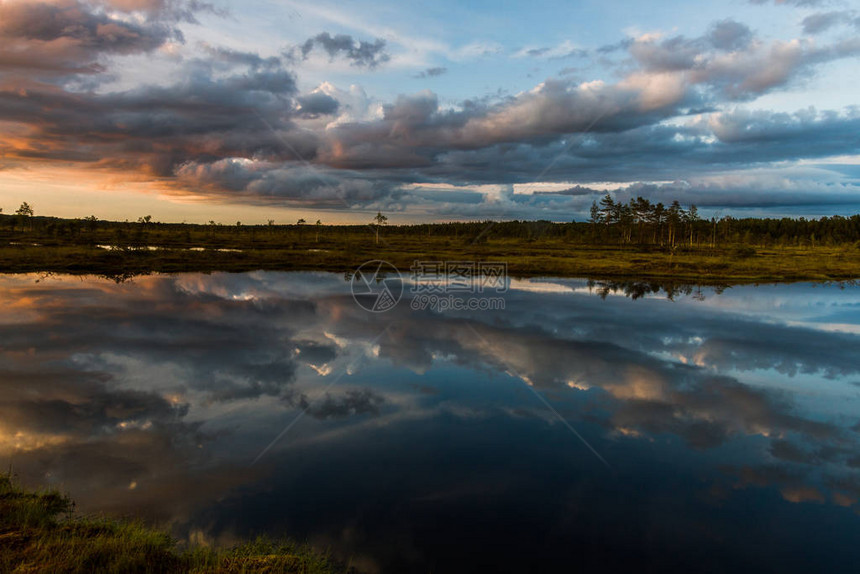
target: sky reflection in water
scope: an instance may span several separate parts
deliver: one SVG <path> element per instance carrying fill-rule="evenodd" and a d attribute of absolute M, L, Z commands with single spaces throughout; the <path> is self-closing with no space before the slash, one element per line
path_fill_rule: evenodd
<path fill-rule="evenodd" d="M 668 298 L 652 293 L 635 300 L 609 290 L 603 299 L 582 279 L 513 280 L 504 311 L 416 312 L 405 302 L 386 314 L 369 314 L 356 305 L 342 276 L 326 273 L 256 273 L 141 277 L 124 284 L 71 277 L 3 276 L 0 281 L 0 463 L 10 462 L 25 482 L 61 484 L 85 510 L 140 514 L 173 525 L 178 536 L 222 543 L 261 532 L 292 535 L 335 550 L 363 571 L 535 571 L 618 566 L 715 571 L 742 566 L 771 570 L 850 570 L 860 557 L 860 359 L 860 288 L 816 285 L 747 286 Z M 531 391 L 537 391 L 609 464 L 608 469 Z M 253 465 L 268 444 L 304 410 L 308 412 Z"/>

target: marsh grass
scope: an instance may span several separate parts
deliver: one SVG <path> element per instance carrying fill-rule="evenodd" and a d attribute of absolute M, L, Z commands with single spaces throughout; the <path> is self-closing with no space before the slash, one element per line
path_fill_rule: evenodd
<path fill-rule="evenodd" d="M 236 252 L 224 252 L 211 249 L 196 251 L 172 247 L 155 250 L 109 250 L 85 246 L 0 246 L 0 273 L 47 272 L 116 276 L 155 273 L 228 271 L 237 272 L 258 270 L 279 271 L 311 270 L 341 272 L 350 271 L 369 259 L 385 259 L 406 273 L 416 260 L 507 262 L 509 275 L 522 277 L 545 275 L 601 279 L 638 278 L 667 279 L 703 283 L 717 281 L 750 282 L 804 280 L 844 280 L 860 278 L 860 250 L 852 246 L 763 248 L 735 247 L 667 251 L 629 247 L 572 245 L 559 241 L 545 241 L 538 245 L 508 240 L 489 241 L 479 245 L 455 244 L 445 240 L 423 240 L 392 238 L 387 244 L 378 246 L 330 241 L 320 246 L 290 246 L 261 249 L 247 246 Z"/>
<path fill-rule="evenodd" d="M 55 490 L 27 490 L 16 484 L 9 474 L 0 474 L 0 572 L 7 573 L 173 573 L 285 573 L 324 574 L 342 572 L 329 557 L 317 553 L 307 546 L 288 541 L 278 542 L 262 538 L 227 549 L 215 549 L 200 547 L 182 549 L 168 533 L 148 527 L 139 521 L 84 517 L 78 515 L 70 498 Z"/>
<path fill-rule="evenodd" d="M 744 239 L 748 234 L 714 243 L 699 240 L 670 248 L 659 244 L 622 244 L 589 238 L 589 224 L 548 224 L 535 228 L 539 222 L 510 222 L 493 225 L 471 224 L 447 224 L 385 227 L 377 245 L 372 229 L 367 226 L 321 226 L 317 233 L 304 233 L 295 226 L 216 226 L 98 222 L 91 228 L 76 224 L 74 220 L 46 220 L 29 229 L 0 227 L 0 273 L 45 272 L 118 276 L 152 273 L 272 270 L 277 271 L 312 270 L 346 272 L 371 259 L 385 259 L 406 273 L 416 260 L 506 262 L 511 276 L 574 276 L 595 279 L 645 278 L 693 282 L 752 282 L 802 280 L 843 280 L 860 278 L 860 243 L 830 236 L 827 241 L 791 236 L 784 241 Z M 98 245 L 115 246 L 106 250 Z"/>

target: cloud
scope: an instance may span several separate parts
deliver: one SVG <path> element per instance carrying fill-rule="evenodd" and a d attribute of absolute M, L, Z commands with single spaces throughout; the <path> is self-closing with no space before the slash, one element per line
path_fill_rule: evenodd
<path fill-rule="evenodd" d="M 278 202 L 286 199 L 309 206 L 340 208 L 350 205 L 378 201 L 396 194 L 395 186 L 384 180 L 338 170 L 319 168 L 302 164 L 287 165 L 277 162 L 252 161 L 240 159 L 224 159 L 211 162 L 186 162 L 176 169 L 175 174 L 179 188 L 195 188 L 206 192 L 213 196 L 228 199 L 241 195 L 250 203 Z"/>
<path fill-rule="evenodd" d="M 622 85 L 608 86 L 600 82 L 578 85 L 556 80 L 548 80 L 538 88 L 496 106 L 488 107 L 480 104 L 458 111 L 440 110 L 436 94 L 426 91 L 408 96 L 401 96 L 392 104 L 385 106 L 383 118 L 372 123 L 339 126 L 328 134 L 332 141 L 320 159 L 331 166 L 358 168 L 379 167 L 418 167 L 430 165 L 436 155 L 448 151 L 486 148 L 503 143 L 546 143 L 564 134 L 594 130 L 599 132 L 620 131 L 649 123 L 666 116 L 684 96 L 681 92 L 668 95 L 658 94 L 659 86 Z"/>
<path fill-rule="evenodd" d="M 627 37 L 612 44 L 608 44 L 601 46 L 596 49 L 596 52 L 600 54 L 610 54 L 619 51 L 626 51 L 633 44 L 634 40 L 632 37 Z"/>
<path fill-rule="evenodd" d="M 94 4 L 102 6 L 108 9 L 133 14 L 142 14 L 151 19 L 182 21 L 193 23 L 197 23 L 196 14 L 208 13 L 223 17 L 229 15 L 225 10 L 217 7 L 212 3 L 199 0 L 94 0 Z"/>
<path fill-rule="evenodd" d="M 524 58 L 561 59 L 573 57 L 585 57 L 589 54 L 588 50 L 578 47 L 569 41 L 565 41 L 555 46 L 533 47 L 522 48 L 513 54 L 513 58 Z"/>
<path fill-rule="evenodd" d="M 803 77 L 815 64 L 860 54 L 860 44 L 851 39 L 820 46 L 799 41 L 765 43 L 754 38 L 749 28 L 730 19 L 716 23 L 705 37 L 690 39 L 680 36 L 663 40 L 650 36 L 635 39 L 626 47 L 637 66 L 614 84 L 597 81 L 576 84 L 568 80 L 548 80 L 528 91 L 494 105 L 465 105 L 460 109 L 439 109 L 438 97 L 431 92 L 399 97 L 377 122 L 342 126 L 328 134 L 329 144 L 319 158 L 329 165 L 353 169 L 396 168 L 428 169 L 432 165 L 444 170 L 442 159 L 467 155 L 470 150 L 488 150 L 500 144 L 531 145 L 550 152 L 549 144 L 576 133 L 590 133 L 584 141 L 599 146 L 590 150 L 591 155 L 612 141 L 622 141 L 636 130 L 648 130 L 650 136 L 662 131 L 693 153 L 698 140 L 704 148 L 715 148 L 706 143 L 707 133 L 692 135 L 692 148 L 684 127 L 660 126 L 662 120 L 698 109 L 709 109 L 718 101 L 748 100 Z M 552 160 L 561 179 L 563 163 Z M 847 142 L 837 138 L 835 143 L 845 151 Z M 473 178 L 482 179 L 478 173 L 470 173 Z M 664 148 L 672 142 L 661 140 Z"/>
<path fill-rule="evenodd" d="M 815 464 L 819 462 L 813 453 L 809 453 L 799 446 L 787 440 L 775 440 L 771 442 L 770 451 L 775 458 L 791 462 L 803 464 Z"/>
<path fill-rule="evenodd" d="M 477 41 L 461 46 L 448 55 L 452 59 L 458 61 L 478 59 L 501 54 L 504 50 L 501 44 L 494 42 L 487 42 Z"/>
<path fill-rule="evenodd" d="M 432 67 L 424 70 L 414 76 L 417 79 L 437 77 L 445 74 L 449 70 L 445 67 Z"/>
<path fill-rule="evenodd" d="M 58 369 L 36 372 L 6 367 L 4 371 L 4 401 L 0 406 L 5 426 L 38 436 L 57 434 L 64 436 L 61 440 L 71 440 L 74 435 L 94 435 L 109 434 L 124 425 L 145 424 L 149 428 L 168 427 L 177 419 L 187 414 L 188 405 L 174 405 L 156 393 L 116 389 L 110 388 L 111 377 L 103 372 L 82 373 L 67 369 Z M 33 397 L 15 390 L 15 385 L 26 385 L 31 389 L 38 389 L 38 398 Z"/>
<path fill-rule="evenodd" d="M 311 52 L 318 48 L 324 50 L 332 60 L 338 57 L 343 57 L 354 66 L 372 69 L 390 60 L 390 56 L 385 50 L 387 42 L 379 37 L 372 42 L 355 40 L 352 36 L 345 34 L 338 34 L 333 36 L 327 32 L 323 32 L 304 42 L 301 46 L 297 48 L 301 55 L 302 59 L 307 59 Z"/>
<path fill-rule="evenodd" d="M 172 193 L 264 204 L 281 200 L 325 207 L 363 206 L 467 217 L 511 213 L 565 220 L 587 210 L 587 194 L 489 198 L 475 190 L 445 195 L 432 192 L 432 184 L 502 186 L 539 180 L 571 183 L 673 181 L 691 184 L 639 190 L 656 194 L 685 192 L 687 198 L 715 203 L 714 195 L 764 202 L 770 184 L 754 173 L 748 179 L 760 185 L 760 193 L 734 193 L 738 186 L 716 184 L 715 173 L 760 168 L 768 163 L 850 154 L 857 148 L 856 112 L 808 111 L 786 114 L 729 107 L 808 79 L 818 65 L 860 54 L 860 42 L 850 37 L 822 43 L 807 39 L 765 41 L 743 24 L 730 19 L 717 21 L 700 37 L 645 35 L 629 38 L 598 53 L 622 55 L 613 80 L 576 81 L 570 77 L 549 79 L 518 94 L 448 102 L 430 90 L 400 95 L 387 103 L 371 97 L 357 84 L 344 89 L 326 81 L 310 92 L 301 92 L 289 61 L 308 57 L 316 51 L 369 69 L 389 60 L 384 41 L 364 42 L 347 35 L 318 34 L 279 58 L 200 42 L 193 55 L 174 61 L 175 75 L 156 84 L 109 90 L 114 58 L 149 54 L 181 39 L 176 8 L 209 10 L 195 3 L 126 2 L 116 9 L 136 15 L 127 19 L 73 0 L 56 3 L 5 3 L 0 35 L 10 40 L 0 48 L 0 117 L 15 135 L 0 143 L 4 166 L 20 168 L 33 162 L 66 162 L 93 169 L 131 173 Z M 822 169 L 810 190 L 774 195 L 794 205 L 819 194 L 823 201 L 846 203 L 857 187 L 847 175 L 839 182 Z M 554 57 L 575 47 L 563 42 L 554 48 L 538 47 L 532 56 Z M 442 66 L 423 69 L 416 77 L 431 78 L 446 72 Z M 488 45 L 474 44 L 469 50 L 485 53 Z M 795 184 L 810 182 L 805 174 Z"/>
<path fill-rule="evenodd" d="M 608 99 L 614 91 L 603 86 L 579 86 L 562 83 L 549 84 L 491 108 L 482 107 L 456 112 L 439 110 L 436 96 L 429 91 L 402 98 L 387 108 L 381 121 L 356 125 L 345 125 L 328 133 L 330 143 L 319 159 L 335 166 L 358 168 L 404 166 L 424 173 L 430 178 L 489 183 L 526 183 L 542 176 L 559 181 L 581 181 L 622 180 L 629 178 L 663 179 L 676 177 L 680 168 L 688 173 L 701 165 L 746 166 L 773 161 L 834 155 L 857 146 L 857 116 L 852 111 L 844 114 L 806 110 L 794 114 L 736 111 L 701 115 L 683 125 L 636 125 L 648 123 L 637 97 L 620 100 L 626 109 Z M 563 136 L 563 132 L 584 132 L 581 136 Z M 541 146 L 516 143 L 530 139 Z M 661 164 L 659 158 L 672 157 L 670 162 Z M 553 172 L 544 174 L 549 164 Z"/>
<path fill-rule="evenodd" d="M 753 33 L 747 26 L 731 19 L 725 19 L 712 25 L 707 37 L 711 44 L 718 49 L 728 51 L 734 51 L 748 47 L 753 38 Z"/>
<path fill-rule="evenodd" d="M 832 11 L 811 14 L 803 19 L 802 24 L 804 33 L 812 35 L 822 33 L 836 26 L 843 24 L 853 26 L 860 29 L 860 18 L 855 11 Z"/>
<path fill-rule="evenodd" d="M 366 388 L 349 390 L 335 397 L 328 393 L 320 400 L 311 401 L 305 393 L 286 396 L 286 402 L 303 410 L 315 418 L 322 420 L 342 418 L 359 415 L 368 415 L 379 416 L 380 408 L 385 402 L 385 396 Z"/>
<path fill-rule="evenodd" d="M 76 0 L 31 1 L 11 1 L 0 4 L 0 70 L 18 75 L 48 78 L 59 76 L 66 77 L 75 74 L 97 74 L 106 71 L 105 56 L 134 54 L 151 52 L 169 41 L 182 41 L 182 33 L 169 21 L 159 20 L 137 23 L 93 11 L 89 4 Z"/>
<path fill-rule="evenodd" d="M 818 6 L 829 3 L 832 0 L 773 0 L 773 3 L 777 5 L 781 5 L 801 7 L 809 7 Z M 762 5 L 770 3 L 770 0 L 748 0 L 752 4 Z"/>
<path fill-rule="evenodd" d="M 10 160 L 74 161 L 105 169 L 130 169 L 157 177 L 172 177 L 181 164 L 197 161 L 209 162 L 230 157 L 250 157 L 295 159 L 295 152 L 311 158 L 315 152 L 311 138 L 289 134 L 295 129 L 289 113 L 294 110 L 295 117 L 308 115 L 307 106 L 311 106 L 313 115 L 321 114 L 320 105 L 331 111 L 336 105 L 324 96 L 305 96 L 305 112 L 297 98 L 296 77 L 284 68 L 280 59 L 244 52 L 204 46 L 204 56 L 182 62 L 183 76 L 178 82 L 160 86 L 144 85 L 125 91 L 81 92 L 38 81 L 40 69 L 27 71 L 34 76 L 23 89 L 0 89 L 0 119 L 29 127 L 29 138 L 7 142 L 1 152 Z M 99 43 L 97 53 L 105 47 Z"/>
<path fill-rule="evenodd" d="M 296 100 L 299 106 L 299 114 L 304 117 L 316 118 L 322 115 L 332 115 L 337 113 L 340 105 L 338 101 L 329 95 L 320 91 L 316 91 L 309 94 L 297 97 Z"/>
<path fill-rule="evenodd" d="M 206 58 L 198 59 L 198 63 L 202 65 L 220 69 L 228 70 L 236 68 L 247 68 L 253 71 L 257 71 L 261 69 L 275 70 L 281 67 L 281 60 L 273 56 L 264 58 L 256 53 L 231 49 L 212 45 L 203 42 L 200 46 Z"/>
<path fill-rule="evenodd" d="M 316 91 L 326 94 L 338 102 L 338 114 L 336 118 L 325 125 L 325 129 L 328 130 L 342 124 L 361 123 L 379 119 L 383 115 L 381 102 L 375 98 L 368 96 L 367 92 L 359 85 L 353 84 L 347 89 L 342 89 L 329 82 L 324 82 L 317 87 Z"/>
<path fill-rule="evenodd" d="M 688 39 L 680 35 L 659 42 L 651 36 L 637 39 L 628 48 L 634 59 L 649 75 L 668 74 L 682 74 L 683 84 L 688 87 L 698 86 L 723 100 L 747 100 L 787 84 L 808 73 L 815 65 L 860 54 L 860 41 L 849 39 L 822 46 L 802 39 L 767 42 L 752 40 L 742 25 L 728 21 L 717 24 L 708 37 Z M 733 43 L 745 43 L 740 51 Z M 709 45 L 718 48 L 715 52 L 708 49 Z M 735 49 L 726 51 L 734 45 Z"/>

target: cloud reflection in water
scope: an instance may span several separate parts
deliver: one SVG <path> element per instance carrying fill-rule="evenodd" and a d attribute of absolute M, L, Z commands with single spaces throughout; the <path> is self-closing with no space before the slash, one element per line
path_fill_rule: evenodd
<path fill-rule="evenodd" d="M 802 284 L 738 288 L 668 298 L 651 292 L 637 301 L 580 280 L 522 280 L 513 283 L 504 312 L 413 313 L 405 302 L 389 313 L 370 315 L 356 306 L 341 276 L 309 273 L 251 273 L 141 277 L 120 285 L 97 279 L 2 276 L 0 323 L 0 458 L 10 461 L 27 482 L 63 484 L 87 510 L 137 513 L 174 524 L 180 535 L 226 540 L 262 531 L 300 536 L 353 557 L 367 570 L 397 571 L 435 567 L 448 571 L 484 566 L 520 572 L 526 563 L 557 568 L 575 547 L 583 564 L 648 564 L 655 567 L 687 567 L 722 548 L 716 567 L 781 564 L 791 569 L 854 556 L 860 494 L 857 399 L 860 394 L 860 291 Z M 613 466 L 609 472 L 523 387 L 526 383 L 542 394 Z M 308 413 L 257 466 L 249 463 L 304 408 Z M 816 527 L 840 530 L 828 539 L 808 533 Z"/>

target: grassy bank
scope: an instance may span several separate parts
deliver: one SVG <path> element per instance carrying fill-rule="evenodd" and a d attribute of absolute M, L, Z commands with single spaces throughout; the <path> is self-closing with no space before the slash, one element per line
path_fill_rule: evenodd
<path fill-rule="evenodd" d="M 196 548 L 182 550 L 167 533 L 147 527 L 138 522 L 76 516 L 72 501 L 59 492 L 26 490 L 15 484 L 9 475 L 0 474 L 0 573 L 219 573 L 286 573 L 325 574 L 339 572 L 331 560 L 307 547 L 291 543 L 275 543 L 262 539 L 227 549 Z"/>
<path fill-rule="evenodd" d="M 0 273 L 43 272 L 120 276 L 158 272 L 190 272 L 270 270 L 314 270 L 346 272 L 369 260 L 384 259 L 406 272 L 415 260 L 482 261 L 506 262 L 512 276 L 572 276 L 599 279 L 643 278 L 704 283 L 812 280 L 844 280 L 860 278 L 860 249 L 853 246 L 783 247 L 754 248 L 737 246 L 665 249 L 655 247 L 578 245 L 555 239 L 530 242 L 513 239 L 497 239 L 474 244 L 460 240 L 393 235 L 376 244 L 365 236 L 275 245 L 260 245 L 239 241 L 217 245 L 150 245 L 146 248 L 105 249 L 90 245 L 0 245 Z"/>

